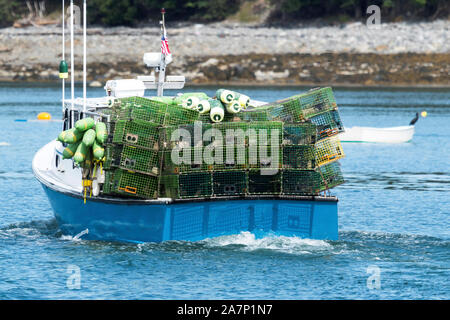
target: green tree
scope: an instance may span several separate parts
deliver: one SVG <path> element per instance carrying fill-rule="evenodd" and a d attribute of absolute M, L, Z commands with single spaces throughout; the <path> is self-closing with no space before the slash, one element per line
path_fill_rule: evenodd
<path fill-rule="evenodd" d="M 0 27 L 8 27 L 12 25 L 15 20 L 19 18 L 25 13 L 26 7 L 24 3 L 20 1 L 10 0 L 0 0 Z"/>

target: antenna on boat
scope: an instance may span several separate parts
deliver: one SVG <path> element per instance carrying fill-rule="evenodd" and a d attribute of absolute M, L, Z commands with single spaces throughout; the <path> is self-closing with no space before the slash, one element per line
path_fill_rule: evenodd
<path fill-rule="evenodd" d="M 62 57 L 59 68 L 59 76 L 62 81 L 62 110 L 64 114 L 65 87 L 65 79 L 68 78 L 68 68 L 67 64 L 65 60 L 65 2 L 66 1 L 62 0 Z"/>
<path fill-rule="evenodd" d="M 87 9 L 86 0 L 84 0 L 83 3 L 83 113 L 87 112 L 86 111 L 87 99 L 87 91 L 86 87 L 87 77 L 87 35 Z"/>
<path fill-rule="evenodd" d="M 74 107 L 75 91 L 74 84 L 75 86 L 74 80 L 75 82 L 74 73 L 74 7 L 73 0 L 71 0 L 70 3 L 70 7 L 71 15 L 70 19 L 71 47 L 71 107 L 70 114 L 71 124 L 71 128 L 73 128 L 74 124 Z"/>

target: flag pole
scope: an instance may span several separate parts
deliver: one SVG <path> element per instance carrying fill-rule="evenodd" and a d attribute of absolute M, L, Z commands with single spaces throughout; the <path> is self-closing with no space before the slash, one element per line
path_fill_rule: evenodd
<path fill-rule="evenodd" d="M 64 105 L 65 95 L 65 78 L 67 74 L 62 75 L 62 66 L 65 62 L 65 2 L 66 1 L 62 0 L 62 60 L 60 64 L 60 77 L 62 80 L 62 110 L 64 115 L 64 109 L 65 103 Z M 65 65 L 65 66 L 67 70 L 67 65 Z"/>
<path fill-rule="evenodd" d="M 162 47 L 161 50 L 161 60 L 159 68 L 159 76 L 158 81 L 157 96 L 163 96 L 164 85 L 165 77 L 165 69 L 166 65 L 165 60 L 165 55 L 162 50 Z M 161 27 L 161 40 L 166 37 L 165 36 L 165 20 L 164 16 L 165 14 L 165 10 L 163 7 L 161 10 L 162 17 L 162 21 L 160 21 Z"/>

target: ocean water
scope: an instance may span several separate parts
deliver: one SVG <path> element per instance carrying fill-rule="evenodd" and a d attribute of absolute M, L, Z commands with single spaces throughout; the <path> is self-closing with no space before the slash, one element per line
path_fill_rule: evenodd
<path fill-rule="evenodd" d="M 15 122 L 14 119 L 34 119 L 40 111 L 50 112 L 56 120 L 61 117 L 60 90 L 57 86 L 37 84 L 0 84 L 0 299 L 449 299 L 450 253 L 450 91 L 441 89 L 335 89 L 335 94 L 345 126 L 406 126 L 416 113 L 426 109 L 429 117 L 420 119 L 416 125 L 416 133 L 412 142 L 400 145 L 372 144 L 343 144 L 347 157 L 341 161 L 347 183 L 331 191 L 339 197 L 339 241 L 327 241 L 271 236 L 259 240 L 249 233 L 194 242 L 173 241 L 164 243 L 129 244 L 87 241 L 62 234 L 59 230 L 44 192 L 32 173 L 31 162 L 36 151 L 59 133 L 60 123 Z M 290 96 L 307 88 L 246 88 L 241 91 L 256 99 L 269 101 Z M 101 89 L 89 89 L 89 97 L 103 94 Z M 215 87 L 194 88 L 212 94 Z M 74 281 L 73 274 L 80 274 L 79 282 Z"/>

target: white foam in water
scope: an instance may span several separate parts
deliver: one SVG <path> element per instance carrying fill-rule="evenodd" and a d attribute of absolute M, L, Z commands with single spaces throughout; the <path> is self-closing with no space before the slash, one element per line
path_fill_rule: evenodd
<path fill-rule="evenodd" d="M 223 236 L 205 240 L 206 244 L 211 247 L 217 247 L 233 245 L 238 245 L 243 246 L 243 250 L 248 251 L 252 251 L 264 249 L 265 250 L 272 250 L 286 253 L 297 254 L 307 254 L 331 248 L 330 244 L 323 240 L 304 239 L 296 237 L 291 237 L 271 235 L 266 236 L 258 240 L 253 233 L 247 232 L 241 232 L 239 235 Z"/>
<path fill-rule="evenodd" d="M 41 235 L 36 229 L 32 228 L 31 228 L 15 227 L 17 228 L 4 229 L 0 230 L 0 239 L 13 239 L 24 238 L 32 240 L 38 239 Z"/>
<path fill-rule="evenodd" d="M 60 240 L 67 241 L 73 241 L 77 242 L 78 241 L 82 241 L 81 237 L 84 235 L 89 233 L 89 230 L 87 229 L 85 230 L 84 230 L 78 234 L 74 236 L 66 235 L 62 235 L 60 238 Z"/>
<path fill-rule="evenodd" d="M 0 146 L 10 146 L 10 144 L 6 142 L 0 142 Z"/>

